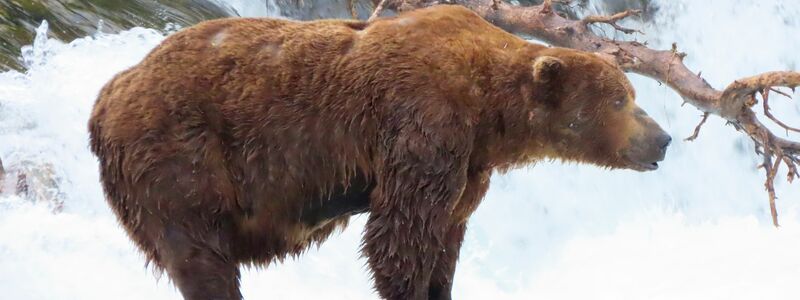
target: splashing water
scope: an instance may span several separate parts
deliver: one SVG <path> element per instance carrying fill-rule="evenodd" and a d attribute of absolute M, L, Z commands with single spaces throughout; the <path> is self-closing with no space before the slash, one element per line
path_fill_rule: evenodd
<path fill-rule="evenodd" d="M 471 220 L 456 277 L 454 297 L 458 299 L 794 299 L 800 292 L 800 202 L 800 186 L 777 182 L 781 229 L 771 227 L 763 179 L 750 140 L 712 116 L 696 142 L 675 142 L 660 170 L 649 173 L 601 170 L 593 167 L 550 162 L 495 177 L 487 198 Z M 61 213 L 54 214 L 48 206 L 20 196 L 0 195 L 0 293 L 7 299 L 179 299 L 179 295 L 166 279 L 156 282 L 104 203 L 95 159 L 88 150 L 86 122 L 98 91 L 114 74 L 135 64 L 165 37 L 154 30 L 138 28 L 112 35 L 99 33 L 67 44 L 46 38 L 47 24 L 42 24 L 33 45 L 22 50 L 28 71 L 0 73 L 0 155 L 7 168 L 27 162 L 52 165 L 65 206 Z M 668 49 L 673 41 L 689 56 L 686 63 L 720 89 L 737 78 L 772 70 L 799 69 L 800 27 L 794 16 L 800 15 L 800 5 L 777 0 L 660 1 L 655 18 L 636 39 L 649 41 L 652 48 Z M 376 299 L 364 261 L 358 258 L 358 244 L 365 219 L 362 215 L 344 232 L 299 259 L 262 270 L 243 270 L 244 298 L 311 299 Z M 691 133 L 701 114 L 691 106 L 681 107 L 678 95 L 653 80 L 631 75 L 641 104 L 677 141 Z M 273 1 L 271 11 L 263 0 L 225 1 L 242 15 L 272 15 L 279 11 Z M 800 124 L 800 104 L 791 100 L 774 100 L 773 111 L 791 124 Z"/>

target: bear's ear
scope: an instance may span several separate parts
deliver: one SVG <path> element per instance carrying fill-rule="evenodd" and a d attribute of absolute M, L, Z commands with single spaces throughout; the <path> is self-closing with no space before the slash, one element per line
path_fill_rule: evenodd
<path fill-rule="evenodd" d="M 549 82 L 559 75 L 563 71 L 564 67 L 564 62 L 556 57 L 548 56 L 541 56 L 536 58 L 533 64 L 533 76 L 535 81 L 545 83 Z"/>

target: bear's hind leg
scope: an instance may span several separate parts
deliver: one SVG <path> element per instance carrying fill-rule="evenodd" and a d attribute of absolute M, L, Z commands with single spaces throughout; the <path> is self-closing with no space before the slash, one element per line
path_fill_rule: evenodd
<path fill-rule="evenodd" d="M 162 236 L 156 243 L 157 263 L 165 269 L 186 300 L 238 300 L 242 298 L 239 289 L 239 271 L 237 263 L 231 258 L 229 245 L 224 237 L 224 233 L 214 232 L 213 231 L 199 237 L 193 237 L 180 227 L 172 225 L 166 225 Z"/>

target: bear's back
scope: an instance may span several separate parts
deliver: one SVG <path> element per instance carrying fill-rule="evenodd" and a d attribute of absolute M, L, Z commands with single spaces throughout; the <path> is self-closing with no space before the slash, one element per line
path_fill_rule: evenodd
<path fill-rule="evenodd" d="M 227 122 L 241 124 L 261 121 L 265 113 L 280 105 L 313 107 L 320 111 L 333 110 L 334 114 L 358 112 L 359 107 L 402 85 L 409 91 L 450 94 L 469 89 L 469 76 L 478 68 L 491 68 L 499 54 L 526 47 L 527 43 L 491 25 L 469 10 L 459 6 L 439 6 L 369 23 L 345 20 L 326 20 L 307 22 L 260 18 L 237 18 L 208 21 L 181 31 L 167 38 L 139 64 L 120 74 L 102 90 L 95 108 L 95 115 L 111 121 L 105 128 L 130 125 L 126 132 L 166 127 L 174 115 L 190 115 L 194 112 L 212 110 Z"/>

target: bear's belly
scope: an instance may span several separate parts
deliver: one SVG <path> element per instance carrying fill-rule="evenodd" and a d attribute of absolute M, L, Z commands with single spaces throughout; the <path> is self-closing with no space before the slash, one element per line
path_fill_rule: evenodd
<path fill-rule="evenodd" d="M 370 201 L 370 195 L 375 186 L 372 182 L 368 181 L 362 174 L 356 174 L 347 187 L 342 185 L 335 187 L 329 196 L 308 201 L 303 209 L 300 220 L 303 226 L 311 230 L 322 228 L 330 222 L 343 217 L 348 217 L 357 214 L 368 212 Z"/>
<path fill-rule="evenodd" d="M 298 222 L 285 233 L 287 241 L 292 241 L 296 249 L 304 248 L 315 242 L 319 243 L 323 241 L 338 228 L 344 228 L 352 215 L 369 212 L 370 195 L 375 185 L 369 182 L 360 174 L 353 178 L 346 188 L 343 184 L 336 186 L 330 194 L 307 202 L 303 209 Z"/>
<path fill-rule="evenodd" d="M 288 203 L 302 203 L 299 217 L 287 215 L 283 212 L 277 217 L 274 212 L 282 212 L 291 210 L 285 207 L 276 206 L 269 210 L 256 211 L 252 216 L 238 218 L 234 221 L 238 229 L 235 237 L 238 247 L 236 255 L 240 262 L 264 263 L 291 254 L 300 254 L 312 244 L 323 242 L 331 233 L 346 226 L 350 216 L 368 212 L 370 205 L 370 196 L 375 187 L 374 183 L 368 180 L 361 173 L 352 178 L 347 186 L 343 184 L 334 187 L 330 194 L 312 199 L 297 199 Z"/>

